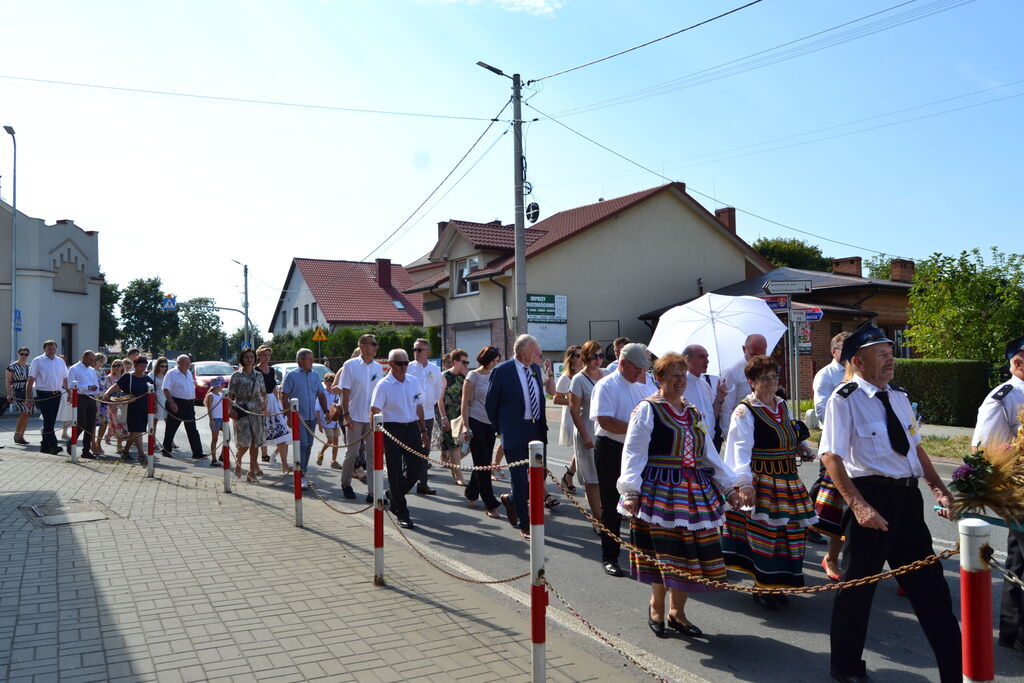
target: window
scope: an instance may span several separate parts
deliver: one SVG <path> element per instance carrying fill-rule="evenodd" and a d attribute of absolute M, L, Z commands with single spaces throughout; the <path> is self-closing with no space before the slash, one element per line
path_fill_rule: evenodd
<path fill-rule="evenodd" d="M 455 283 L 454 296 L 468 295 L 478 293 L 479 289 L 479 283 L 465 279 L 471 274 L 479 269 L 479 261 L 478 257 L 469 257 L 471 258 L 462 259 L 455 262 L 455 275 L 453 279 Z"/>
<path fill-rule="evenodd" d="M 310 322 L 309 309 L 309 305 L 307 304 L 305 305 L 304 306 L 304 324 L 308 324 Z"/>
<path fill-rule="evenodd" d="M 294 307 L 293 310 L 293 324 L 294 326 L 298 326 L 299 322 L 298 317 L 298 307 Z"/>
<path fill-rule="evenodd" d="M 281 311 L 281 319 L 280 324 L 282 329 L 286 328 L 287 326 L 287 311 Z"/>
<path fill-rule="evenodd" d="M 317 305 L 315 302 L 310 304 L 311 311 L 311 315 L 313 322 L 318 322 Z"/>
<path fill-rule="evenodd" d="M 404 310 L 405 306 L 403 302 L 399 300 L 395 299 L 394 301 L 393 299 L 393 305 L 397 308 L 395 309 Z"/>

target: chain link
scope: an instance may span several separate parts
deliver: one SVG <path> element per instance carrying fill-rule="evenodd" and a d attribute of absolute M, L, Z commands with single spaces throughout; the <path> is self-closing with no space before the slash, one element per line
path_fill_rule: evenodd
<path fill-rule="evenodd" d="M 503 469 L 518 466 L 529 465 L 530 461 L 526 459 L 506 464 L 478 466 L 470 466 L 442 461 L 434 459 L 408 446 L 382 427 L 381 431 L 393 442 L 403 449 L 412 454 L 431 463 L 447 468 L 453 468 L 468 472 L 475 471 L 499 471 Z"/>
<path fill-rule="evenodd" d="M 361 513 L 372 508 L 374 504 L 372 503 L 360 509 L 356 510 L 348 511 L 340 509 L 331 504 L 317 489 L 313 481 L 311 479 L 308 483 L 310 489 L 319 500 L 325 504 L 328 508 L 337 513 L 344 515 L 353 515 Z"/>
<path fill-rule="evenodd" d="M 366 439 L 373 431 L 368 431 L 355 440 L 344 444 L 332 444 L 317 436 L 314 429 L 310 429 L 305 420 L 301 419 L 299 421 L 302 426 L 313 438 L 315 440 L 327 446 L 340 449 L 346 449 Z"/>
<path fill-rule="evenodd" d="M 1008 570 L 999 565 L 993 558 L 994 551 L 991 547 L 986 545 L 982 550 L 982 559 L 994 570 L 1003 576 L 1005 580 L 1014 584 L 1019 588 L 1024 589 L 1024 582 L 1018 577 Z"/>

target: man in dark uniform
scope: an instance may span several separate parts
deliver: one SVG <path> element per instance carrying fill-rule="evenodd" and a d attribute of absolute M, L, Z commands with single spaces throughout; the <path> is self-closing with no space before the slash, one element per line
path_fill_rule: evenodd
<path fill-rule="evenodd" d="M 841 563 L 843 581 L 878 574 L 886 563 L 893 569 L 934 554 L 930 532 L 925 523 L 919 479 L 923 478 L 938 504 L 947 509 L 953 500 L 922 446 L 910 402 L 904 391 L 889 384 L 894 372 L 893 343 L 870 320 L 859 327 L 843 344 L 840 362 L 852 365 L 853 379 L 839 386 L 827 406 L 819 452 L 829 474 L 848 506 L 843 522 L 845 547 Z M 945 683 L 961 682 L 961 634 L 941 565 L 936 563 L 898 577 L 938 661 L 940 680 Z M 831 676 L 838 681 L 868 680 L 862 657 L 875 585 L 837 590 L 831 622 Z"/>
<path fill-rule="evenodd" d="M 977 421 L 972 440 L 972 448 L 1000 447 L 1010 444 L 1018 433 L 1020 412 L 1024 405 L 1024 336 L 1007 343 L 1005 348 L 1011 375 L 1010 380 L 991 391 L 979 408 Z M 1024 652 L 1024 631 L 1021 627 L 1021 617 L 1024 612 L 1024 591 L 1011 581 L 1004 579 L 1000 609 L 999 632 L 998 644 Z M 1008 535 L 1006 569 L 1019 578 L 1024 578 L 1024 532 L 1010 529 Z"/>

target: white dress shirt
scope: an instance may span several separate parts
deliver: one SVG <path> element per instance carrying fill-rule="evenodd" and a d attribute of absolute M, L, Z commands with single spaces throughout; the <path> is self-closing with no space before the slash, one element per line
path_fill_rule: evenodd
<path fill-rule="evenodd" d="M 93 366 L 86 365 L 79 361 L 69 368 L 67 377 L 69 390 L 73 387 L 72 383 L 77 381 L 77 387 L 80 395 L 87 395 L 92 396 L 102 393 L 99 388 L 99 378 Z"/>
<path fill-rule="evenodd" d="M 389 373 L 376 384 L 371 397 L 371 408 L 379 409 L 385 422 L 409 423 L 418 421 L 417 406 L 422 406 L 422 395 L 420 383 L 416 377 L 406 374 L 405 379 L 401 382 L 396 379 L 394 375 Z"/>
<path fill-rule="evenodd" d="M 621 474 L 617 482 L 617 490 L 621 493 L 639 492 L 641 487 L 643 471 L 647 464 L 650 439 L 654 428 L 654 410 L 649 402 L 642 400 L 631 414 L 625 438 L 621 468 Z M 713 468 L 712 478 L 722 491 L 729 491 L 734 485 L 734 474 L 722 460 L 715 448 L 711 436 L 705 436 L 704 464 Z"/>
<path fill-rule="evenodd" d="M 28 376 L 35 379 L 34 387 L 35 391 L 59 391 L 64 388 L 64 381 L 68 375 L 68 371 L 65 361 L 57 355 L 49 359 L 44 353 L 33 359 L 28 372 Z"/>
<path fill-rule="evenodd" d="M 348 359 L 342 366 L 340 388 L 350 390 L 349 401 L 349 416 L 355 422 L 370 423 L 370 402 L 373 391 L 376 385 L 384 376 L 383 366 L 373 359 L 368 364 L 360 357 Z"/>
<path fill-rule="evenodd" d="M 619 371 L 607 375 L 598 381 L 593 390 L 590 407 L 590 418 L 594 423 L 596 436 L 603 436 L 621 443 L 625 443 L 626 435 L 613 433 L 601 427 L 598 417 L 610 417 L 628 424 L 633 409 L 644 399 L 654 392 L 653 385 L 645 382 L 629 382 Z"/>
<path fill-rule="evenodd" d="M 819 421 L 823 424 L 825 418 L 826 406 L 830 397 L 835 389 L 843 380 L 845 369 L 838 361 L 834 360 L 832 362 L 819 370 L 815 375 L 813 381 L 814 409 Z"/>
<path fill-rule="evenodd" d="M 885 409 L 882 401 L 876 398 L 879 389 L 866 381 L 859 374 L 852 379 L 858 386 L 845 398 L 842 390 L 848 383 L 841 383 L 827 403 L 823 428 L 819 445 L 819 453 L 832 452 L 841 458 L 850 478 L 877 475 L 894 478 L 923 477 L 923 470 L 916 454 L 916 446 L 921 443 L 921 437 L 909 399 L 904 392 L 892 389 L 888 391 L 892 408 L 903 424 L 910 446 L 907 457 L 892 450 L 888 435 Z"/>
<path fill-rule="evenodd" d="M 735 408 L 730 421 L 730 427 L 723 448 L 723 454 L 726 465 L 736 474 L 736 486 L 752 484 L 751 462 L 754 443 L 755 422 L 756 418 L 746 405 L 740 404 Z M 748 398 L 752 405 L 776 411 L 784 400 L 774 396 L 775 406 L 769 406 L 760 401 L 752 392 L 743 398 Z"/>
<path fill-rule="evenodd" d="M 517 358 L 513 358 L 524 399 L 524 420 L 531 421 L 536 419 L 532 412 L 528 382 L 536 376 L 532 367 L 524 364 Z M 545 411 L 545 397 L 539 384 L 534 380 L 533 388 L 534 394 L 538 404 L 539 412 Z"/>
<path fill-rule="evenodd" d="M 445 383 L 441 369 L 428 360 L 425 366 L 416 361 L 411 361 L 408 367 L 407 376 L 411 376 L 417 379 L 422 389 L 421 404 L 424 408 L 424 414 L 427 420 L 433 419 L 435 405 L 444 393 Z"/>
<path fill-rule="evenodd" d="M 685 401 L 693 404 L 700 412 L 707 427 L 709 435 L 714 436 L 717 419 L 713 407 L 714 400 L 720 380 L 716 376 L 704 375 L 698 377 L 687 371 L 687 382 L 684 394 Z M 705 377 L 710 377 L 710 385 Z"/>
<path fill-rule="evenodd" d="M 1008 382 L 1001 384 L 991 391 L 979 407 L 977 420 L 971 443 L 974 447 L 983 447 L 989 444 L 1009 444 L 1016 435 L 1019 425 L 1019 412 L 1024 405 L 1024 381 L 1012 375 Z"/>
<path fill-rule="evenodd" d="M 195 384 L 192 372 L 188 369 L 183 373 L 176 365 L 166 373 L 162 387 L 162 389 L 170 394 L 173 399 L 178 400 L 195 400 Z"/>
<path fill-rule="evenodd" d="M 751 392 L 751 386 L 745 375 L 746 360 L 744 359 L 724 371 L 720 380 L 728 388 L 718 415 L 718 421 L 723 437 L 728 433 L 733 412 L 741 400 Z"/>

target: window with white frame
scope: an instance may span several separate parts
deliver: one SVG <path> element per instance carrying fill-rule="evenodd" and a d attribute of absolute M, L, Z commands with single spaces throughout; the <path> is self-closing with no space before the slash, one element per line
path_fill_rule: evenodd
<path fill-rule="evenodd" d="M 455 283 L 454 290 L 454 296 L 460 296 L 478 293 L 479 289 L 479 283 L 475 281 L 467 280 L 468 276 L 479 269 L 479 258 L 475 256 L 455 261 L 455 271 L 453 279 Z"/>
<path fill-rule="evenodd" d="M 282 329 L 287 328 L 287 311 L 281 311 L 280 318 L 280 325 Z"/>
<path fill-rule="evenodd" d="M 313 322 L 318 322 L 318 312 L 317 303 L 314 302 L 310 304 L 311 313 L 311 317 Z"/>

